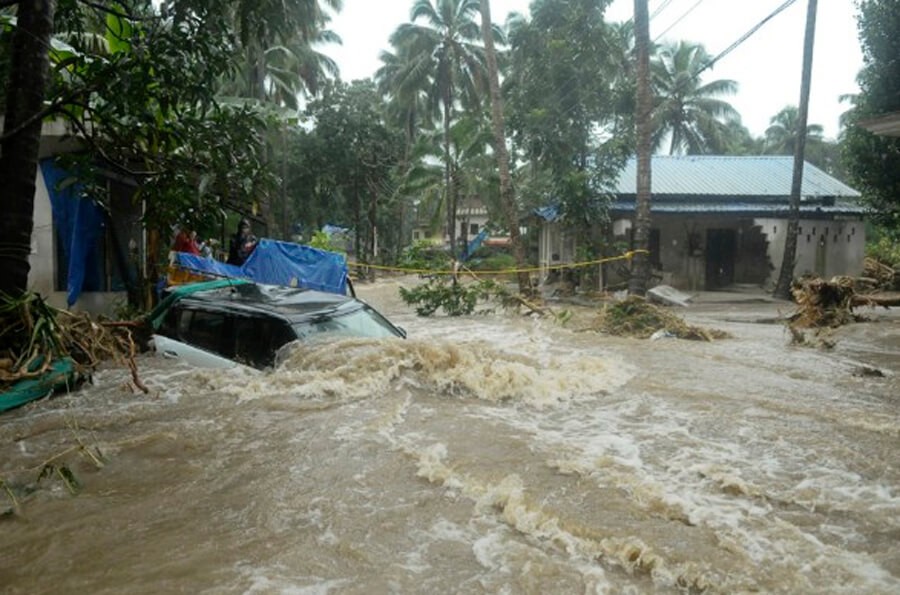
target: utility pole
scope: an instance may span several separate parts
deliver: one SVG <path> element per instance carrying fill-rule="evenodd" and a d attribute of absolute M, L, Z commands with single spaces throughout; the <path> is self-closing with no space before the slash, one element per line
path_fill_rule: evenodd
<path fill-rule="evenodd" d="M 629 281 L 629 294 L 642 296 L 646 294 L 650 263 L 647 251 L 649 242 L 651 190 L 651 124 L 650 120 L 652 107 L 651 100 L 649 66 L 649 19 L 648 0 L 634 0 L 634 32 L 637 52 L 636 129 L 637 164 L 637 189 L 635 209 L 633 250 L 636 250 L 631 263 L 631 275 Z"/>
<path fill-rule="evenodd" d="M 789 207 L 789 214 L 783 259 L 777 283 L 773 293 L 774 297 L 787 300 L 791 299 L 791 291 L 796 255 L 799 220 L 800 197 L 802 185 L 807 128 L 808 110 L 817 7 L 817 0 L 809 0 L 806 23 L 800 99 L 797 123 L 797 140 L 794 153 L 793 173 Z"/>

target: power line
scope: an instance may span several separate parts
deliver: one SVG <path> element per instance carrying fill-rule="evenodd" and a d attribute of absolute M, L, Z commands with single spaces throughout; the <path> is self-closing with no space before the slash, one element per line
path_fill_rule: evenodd
<path fill-rule="evenodd" d="M 702 72 L 710 68 L 719 60 L 724 57 L 739 46 L 769 21 L 792 4 L 797 0 L 786 0 L 786 1 L 733 43 L 709 61 L 701 68 L 697 72 L 694 76 L 697 77 Z"/>
<path fill-rule="evenodd" d="M 663 0 L 663 2 L 654 10 L 652 14 L 650 14 L 649 19 L 651 20 L 663 11 L 667 7 L 671 4 L 673 0 Z"/>
<path fill-rule="evenodd" d="M 684 13 L 664 30 L 664 31 L 655 37 L 653 41 L 654 43 L 673 28 L 686 17 L 701 4 L 705 0 L 697 0 L 697 2 L 693 5 Z"/>

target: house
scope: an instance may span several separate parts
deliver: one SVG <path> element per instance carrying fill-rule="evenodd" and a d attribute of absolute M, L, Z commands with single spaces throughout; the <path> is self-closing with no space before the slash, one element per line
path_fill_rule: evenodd
<path fill-rule="evenodd" d="M 509 244 L 509 238 L 501 235 L 494 235 L 490 233 L 490 216 L 487 208 L 479 199 L 471 198 L 463 204 L 459 205 L 456 212 L 457 231 L 456 235 L 458 244 L 472 250 L 478 248 L 473 244 L 492 246 L 505 246 Z M 417 213 L 411 236 L 412 242 L 427 241 L 435 245 L 449 246 L 449 235 L 445 223 L 436 234 L 430 227 L 422 213 Z"/>
<path fill-rule="evenodd" d="M 90 312 L 110 314 L 119 303 L 125 303 L 128 287 L 136 291 L 137 271 L 143 261 L 144 242 L 141 221 L 141 204 L 133 204 L 134 183 L 111 172 L 100 182 L 106 186 L 108 201 L 104 207 L 84 195 L 82 185 L 72 182 L 72 178 L 56 157 L 82 149 L 76 138 L 61 120 L 43 124 L 36 181 L 28 289 L 43 295 L 52 306 Z"/>
<path fill-rule="evenodd" d="M 793 168 L 792 156 L 653 156 L 652 163 L 651 226 L 649 241 L 650 259 L 658 280 L 684 290 L 719 289 L 736 283 L 772 287 L 777 279 L 786 239 Z M 859 202 L 860 193 L 806 162 L 803 174 L 795 275 L 810 273 L 825 277 L 861 274 L 865 241 L 864 208 Z M 573 263 L 583 238 L 578 238 L 553 206 L 536 210 L 540 224 L 539 263 L 546 272 L 554 265 Z M 631 159 L 618 177 L 610 207 L 613 237 L 625 246 L 630 245 L 636 193 L 636 159 Z"/>

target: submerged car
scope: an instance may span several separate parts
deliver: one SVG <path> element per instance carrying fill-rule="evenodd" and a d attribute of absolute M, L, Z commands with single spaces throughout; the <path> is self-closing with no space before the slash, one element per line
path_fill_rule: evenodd
<path fill-rule="evenodd" d="M 278 349 L 294 341 L 310 342 L 348 337 L 406 337 L 405 331 L 392 323 L 367 303 L 350 296 L 307 289 L 267 285 L 235 280 L 222 280 L 178 286 L 151 314 L 151 322 L 154 328 L 153 348 L 164 357 L 179 359 L 201 367 L 226 368 L 241 364 L 261 369 L 274 365 Z"/>

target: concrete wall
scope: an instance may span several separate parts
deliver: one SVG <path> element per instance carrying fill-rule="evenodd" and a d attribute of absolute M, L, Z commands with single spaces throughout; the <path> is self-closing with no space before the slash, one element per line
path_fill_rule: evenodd
<path fill-rule="evenodd" d="M 802 219 L 799 228 L 794 276 L 813 274 L 827 279 L 839 275 L 859 276 L 862 272 L 865 253 L 865 224 L 860 220 L 844 220 Z M 768 255 L 775 266 L 766 284 L 774 285 L 779 273 L 787 234 L 787 219 L 758 219 L 757 222 L 769 238 Z"/>
<path fill-rule="evenodd" d="M 579 244 L 578 240 L 571 231 L 559 222 L 544 222 L 541 226 L 538 244 L 538 264 L 541 269 L 541 283 L 547 279 L 550 267 L 567 263 L 575 262 L 576 250 Z"/>
<path fill-rule="evenodd" d="M 787 225 L 787 219 L 755 219 L 747 217 L 719 216 L 694 217 L 685 215 L 653 214 L 652 228 L 659 238 L 659 254 L 652 257 L 661 264 L 660 270 L 655 271 L 656 281 L 689 291 L 707 290 L 711 281 L 707 277 L 707 261 L 723 255 L 710 254 L 711 247 L 707 245 L 709 230 L 723 230 L 735 239 L 731 276 L 733 284 L 753 284 L 768 289 L 774 287 L 781 264 Z M 857 220 L 806 220 L 801 220 L 795 276 L 811 273 L 827 278 L 837 275 L 858 276 L 862 271 L 865 241 L 864 223 Z M 558 222 L 543 222 L 539 242 L 539 265 L 543 268 L 574 261 L 578 242 L 570 230 Z M 614 239 L 630 243 L 630 219 L 618 219 L 613 222 Z M 612 285 L 622 281 L 609 271 L 608 282 Z M 541 277 L 544 281 L 548 277 L 546 269 Z"/>

